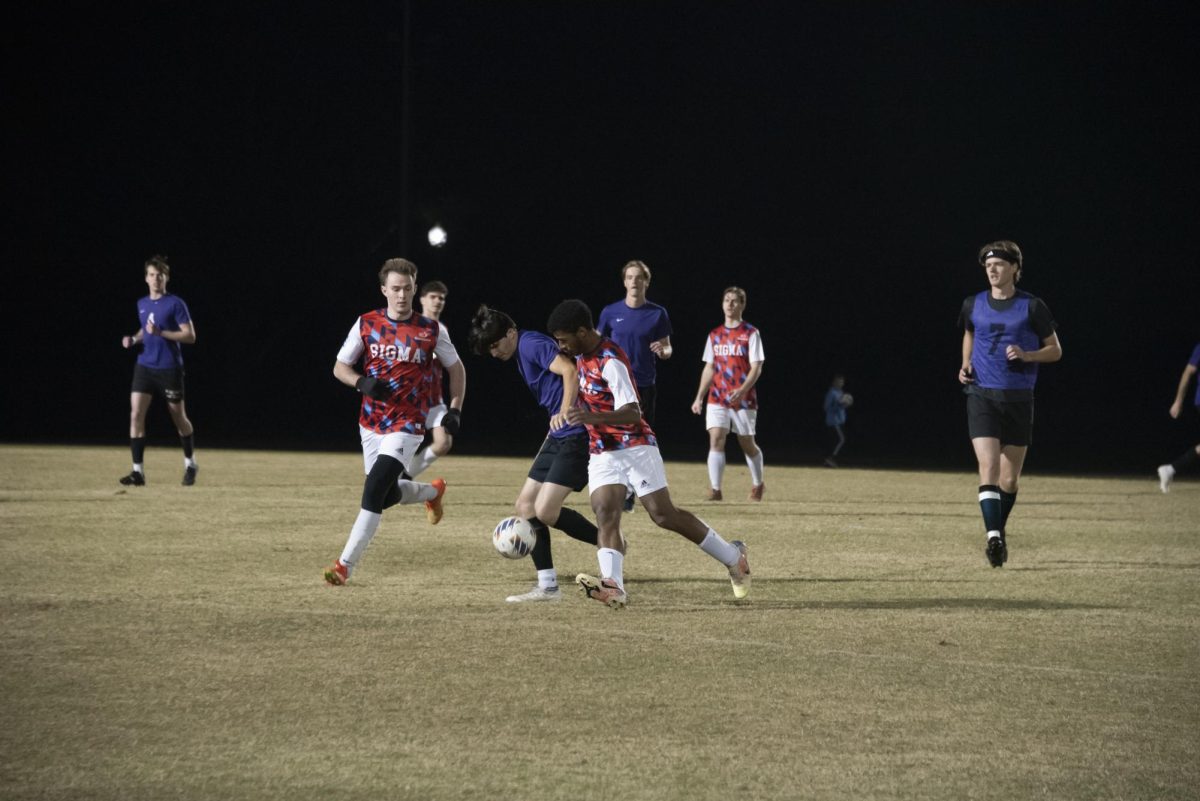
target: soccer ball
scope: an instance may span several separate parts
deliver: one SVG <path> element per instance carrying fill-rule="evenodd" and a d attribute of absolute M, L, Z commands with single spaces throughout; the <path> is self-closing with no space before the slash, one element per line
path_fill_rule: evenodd
<path fill-rule="evenodd" d="M 840 399 L 840 404 L 844 407 L 849 407 L 853 404 L 854 400 L 853 396 L 849 393 L 843 393 Z"/>
<path fill-rule="evenodd" d="M 503 556 L 510 559 L 519 559 L 528 555 L 533 549 L 536 542 L 536 536 L 528 521 L 519 517 L 508 517 L 498 523 L 493 532 L 492 538 L 494 547 Z"/>

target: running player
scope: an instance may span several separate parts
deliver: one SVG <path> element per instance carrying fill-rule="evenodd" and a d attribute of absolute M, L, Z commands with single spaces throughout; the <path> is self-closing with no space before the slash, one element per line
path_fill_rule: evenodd
<path fill-rule="evenodd" d="M 412 306 L 417 270 L 412 262 L 397 258 L 386 261 L 379 272 L 380 288 L 387 301 L 386 307 L 362 314 L 353 325 L 336 357 L 333 374 L 339 381 L 362 392 L 359 426 L 366 472 L 361 507 L 340 558 L 323 572 L 325 581 L 333 585 L 345 585 L 377 530 L 383 510 L 393 505 L 424 502 L 429 523 L 437 524 L 443 516 L 444 479 L 436 479 L 429 484 L 410 481 L 406 470 L 423 439 L 432 393 L 430 381 L 433 355 L 437 354 L 450 377 L 450 409 L 461 410 L 466 384 L 465 370 L 451 341 L 437 321 L 414 313 Z M 363 373 L 355 368 L 361 359 Z"/>
<path fill-rule="evenodd" d="M 1001 567 L 1007 560 L 1006 523 L 1017 497 L 1019 478 L 1031 439 L 1034 408 L 1034 392 L 1039 364 L 1056 362 L 1063 356 L 1053 317 L 1044 301 L 1015 287 L 1022 274 L 1023 256 L 1018 246 L 1012 241 L 997 241 L 981 247 L 977 260 L 984 269 L 990 288 L 965 299 L 960 311 L 959 325 L 964 329 L 959 377 L 967 397 L 968 429 L 979 467 L 979 500 L 987 538 L 985 553 L 992 568 Z"/>
<path fill-rule="evenodd" d="M 419 476 L 436 460 L 450 451 L 454 437 L 447 431 L 447 424 L 456 431 L 462 420 L 458 419 L 458 410 L 449 409 L 444 401 L 443 384 L 444 370 L 435 353 L 432 363 L 430 409 L 426 421 L 426 428 L 430 436 L 429 444 L 417 452 L 408 472 L 411 478 Z M 444 333 L 446 328 L 440 321 L 448 294 L 448 288 L 440 281 L 430 281 L 422 285 L 419 292 L 419 302 L 422 316 L 438 321 Z"/>
<path fill-rule="evenodd" d="M 746 545 L 740 541 L 726 542 L 719 534 L 688 511 L 675 507 L 670 496 L 665 470 L 652 429 L 643 418 L 628 359 L 620 347 L 594 330 L 590 308 L 581 300 L 565 300 L 551 312 L 546 326 L 565 354 L 576 358 L 581 403 L 568 409 L 566 416 L 568 423 L 585 424 L 590 438 L 588 472 L 590 500 L 599 528 L 599 578 L 580 573 L 576 579 L 587 596 L 614 608 L 625 607 L 627 600 L 623 577 L 624 541 L 620 528 L 622 503 L 629 488 L 637 493 L 654 524 L 684 536 L 727 567 L 736 599 L 746 597 L 751 579 Z"/>
<path fill-rule="evenodd" d="M 1160 465 L 1157 469 L 1161 492 L 1167 493 L 1177 473 L 1194 465 L 1200 457 L 1200 443 L 1182 453 L 1171 463 Z M 1170 417 L 1178 420 L 1183 412 L 1183 406 L 1189 382 L 1200 367 L 1200 342 L 1193 349 L 1190 359 L 1184 368 L 1180 378 L 1175 398 L 1169 410 Z M 1200 417 L 1200 380 L 1198 380 L 1194 402 L 1195 412 Z M 1192 417 L 1194 422 L 1198 417 Z"/>
<path fill-rule="evenodd" d="M 472 350 L 479 355 L 487 353 L 502 361 L 515 361 L 518 372 L 537 401 L 549 414 L 549 431 L 529 471 L 515 504 L 516 514 L 529 521 L 536 535 L 536 543 L 531 555 L 537 574 L 537 585 L 527 592 L 506 597 L 509 603 L 552 601 L 562 600 L 551 550 L 549 527 L 553 527 L 580 541 L 597 546 L 598 530 L 594 524 L 578 512 L 562 505 L 568 495 L 583 489 L 588 479 L 588 437 L 584 425 L 566 423 L 567 411 L 575 405 L 579 390 L 575 362 L 562 354 L 556 342 L 545 334 L 519 329 L 508 314 L 481 305 L 475 313 L 469 337 Z"/>
<path fill-rule="evenodd" d="M 707 500 L 722 501 L 722 483 L 726 462 L 725 446 L 728 433 L 732 430 L 736 436 L 750 471 L 751 485 L 749 500 L 761 502 L 763 495 L 763 455 L 755 439 L 758 406 L 756 384 L 761 375 L 764 358 L 763 347 L 759 330 L 742 319 L 747 300 L 745 290 L 732 285 L 724 290 L 722 298 L 724 324 L 713 329 L 707 337 L 703 357 L 704 364 L 697 393 L 691 408 L 694 415 L 704 413 L 710 442 L 707 464 L 710 483 Z"/>
<path fill-rule="evenodd" d="M 194 428 L 185 410 L 184 373 L 181 344 L 195 344 L 196 338 L 195 326 L 185 301 L 166 291 L 171 269 L 165 256 L 153 255 L 144 264 L 144 278 L 150 293 L 138 301 L 139 330 L 133 335 L 122 337 L 122 346 L 127 349 L 144 346 L 136 361 L 131 390 L 130 441 L 133 462 L 131 472 L 118 480 L 124 486 L 144 486 L 146 482 L 144 468 L 146 416 L 155 393 L 163 396 L 180 439 L 184 455 L 183 486 L 195 484 L 198 468 L 194 455 Z"/>

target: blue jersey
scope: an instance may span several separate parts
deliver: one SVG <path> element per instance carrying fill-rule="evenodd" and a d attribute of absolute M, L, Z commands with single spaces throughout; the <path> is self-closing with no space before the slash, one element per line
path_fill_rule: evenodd
<path fill-rule="evenodd" d="M 537 401 L 552 417 L 560 412 L 563 395 L 563 378 L 550 370 L 550 366 L 560 354 L 560 348 L 554 339 L 539 332 L 519 330 L 515 357 L 518 371 Z M 563 438 L 586 433 L 586 428 L 582 424 L 566 425 L 559 430 L 550 432 L 550 437 Z"/>
<path fill-rule="evenodd" d="M 1038 372 L 1038 364 L 1006 359 L 1006 348 L 1015 344 L 1026 351 L 1036 351 L 1042 347 L 1043 340 L 1055 331 L 1054 321 L 1044 303 L 1028 293 L 1017 290 L 1013 297 L 1001 300 L 992 298 L 989 289 L 965 300 L 961 314 L 963 327 L 974 334 L 971 364 L 976 377 L 972 389 L 995 390 L 1012 400 L 1031 398 Z"/>
<path fill-rule="evenodd" d="M 155 300 L 147 296 L 139 300 L 137 304 L 140 327 L 142 331 L 144 349 L 137 359 L 137 363 L 152 369 L 170 369 L 183 367 L 183 362 L 180 343 L 145 331 L 147 323 L 151 322 L 164 331 L 178 332 L 183 324 L 191 323 L 190 313 L 184 301 L 176 295 L 165 294 Z"/>
<path fill-rule="evenodd" d="M 672 330 L 666 308 L 648 301 L 638 308 L 631 308 L 622 300 L 604 307 L 599 316 L 597 329 L 602 336 L 611 339 L 621 347 L 630 361 L 637 386 L 650 386 L 655 384 L 657 358 L 649 349 L 650 343 L 660 340 L 671 335 Z"/>
<path fill-rule="evenodd" d="M 841 400 L 844 394 L 844 390 L 832 386 L 827 392 L 824 400 L 825 424 L 831 427 L 845 424 L 847 417 L 846 407 L 842 404 Z"/>

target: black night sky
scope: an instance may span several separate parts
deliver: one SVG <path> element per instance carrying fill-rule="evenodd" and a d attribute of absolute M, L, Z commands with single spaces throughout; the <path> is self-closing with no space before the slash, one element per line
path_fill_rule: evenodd
<path fill-rule="evenodd" d="M 703 459 L 708 444 L 701 420 L 690 415 L 705 332 L 721 322 L 721 289 L 735 283 L 749 292 L 748 320 L 762 329 L 766 351 L 759 438 L 769 462 L 817 463 L 824 447 L 821 399 L 833 370 L 844 369 L 857 402 L 850 415 L 845 463 L 974 469 L 957 375 L 960 301 L 986 285 L 974 253 L 986 240 L 1014 238 L 1027 255 L 1023 288 L 1045 299 L 1058 321 L 1065 359 L 1042 369 L 1030 470 L 1081 469 L 1145 473 L 1196 440 L 1197 426 L 1166 416 L 1181 369 L 1196 341 L 1200 188 L 1195 3 L 841 2 L 741 3 L 410 2 L 407 38 L 404 3 L 182 2 L 50 4 L 20 12 L 5 23 L 7 177 L 4 314 L 8 343 L 0 440 L 114 444 L 114 477 L 125 467 L 132 355 L 119 342 L 135 330 L 144 258 L 165 251 L 173 264 L 172 290 L 189 302 L 200 341 L 186 350 L 189 407 L 201 460 L 206 446 L 358 449 L 355 396 L 330 376 L 335 353 L 357 313 L 382 305 L 374 273 L 385 258 L 402 254 L 451 287 L 446 323 L 468 366 L 468 399 L 456 452 L 534 454 L 545 422 L 510 366 L 467 354 L 466 327 L 475 305 L 486 301 L 539 331 L 558 300 L 580 296 L 597 311 L 622 296 L 620 265 L 639 257 L 655 270 L 649 297 L 671 311 L 676 356 L 660 366 L 659 432 L 667 459 Z M 176 446 L 162 400 L 149 413 L 151 445 Z M 448 229 L 449 245 L 434 251 L 423 234 L 434 221 Z"/>

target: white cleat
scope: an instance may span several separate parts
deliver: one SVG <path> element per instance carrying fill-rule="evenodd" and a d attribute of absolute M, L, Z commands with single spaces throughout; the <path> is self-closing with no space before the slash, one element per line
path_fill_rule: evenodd
<path fill-rule="evenodd" d="M 739 540 L 735 540 L 730 543 L 739 550 L 739 559 L 735 564 L 728 567 L 729 574 L 735 598 L 743 599 L 748 595 L 751 582 L 750 568 L 748 562 L 748 549 L 745 543 Z"/>
<path fill-rule="evenodd" d="M 544 588 L 536 586 L 526 593 L 511 595 L 506 598 L 506 603 L 545 602 L 558 602 L 562 600 L 562 593 L 557 587 L 553 588 Z"/>
<path fill-rule="evenodd" d="M 1174 467 L 1170 464 L 1164 464 L 1157 468 L 1159 478 L 1160 488 L 1163 493 L 1168 493 L 1172 482 L 1176 472 Z"/>

